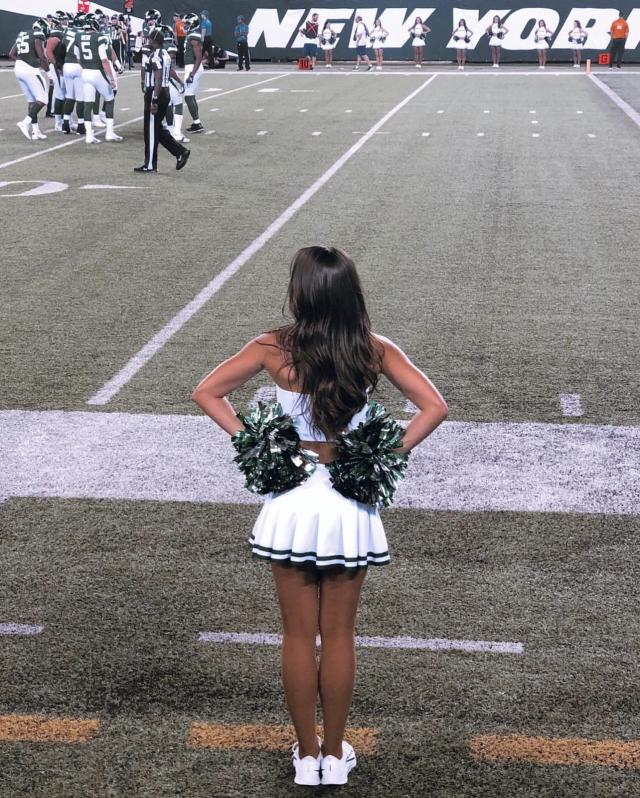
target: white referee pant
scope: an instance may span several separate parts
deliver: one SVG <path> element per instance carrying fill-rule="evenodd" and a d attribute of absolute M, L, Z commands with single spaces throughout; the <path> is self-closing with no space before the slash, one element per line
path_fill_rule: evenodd
<path fill-rule="evenodd" d="M 184 78 L 185 86 L 185 96 L 195 96 L 197 92 L 200 79 L 204 71 L 204 67 L 201 64 L 197 71 L 193 75 L 193 81 L 190 83 L 186 82 L 193 72 L 193 64 L 185 66 Z"/>
<path fill-rule="evenodd" d="M 45 78 L 41 70 L 36 67 L 33 67 L 20 59 L 15 62 L 14 72 L 21 89 L 29 103 L 37 102 L 46 105 L 48 98 L 48 83 L 45 83 Z"/>
<path fill-rule="evenodd" d="M 53 84 L 53 96 L 55 100 L 64 100 L 66 96 L 65 91 L 65 85 L 62 77 L 55 68 L 54 64 L 50 64 L 49 69 L 49 76 Z"/>
<path fill-rule="evenodd" d="M 114 99 L 114 90 L 102 71 L 97 69 L 82 69 L 82 78 L 84 85 L 84 92 L 83 94 L 85 103 L 94 103 L 97 91 L 107 102 Z"/>
<path fill-rule="evenodd" d="M 66 98 L 82 102 L 84 102 L 84 85 L 82 73 L 82 67 L 77 63 L 65 63 L 63 67 L 63 75 L 65 87 L 65 92 Z"/>

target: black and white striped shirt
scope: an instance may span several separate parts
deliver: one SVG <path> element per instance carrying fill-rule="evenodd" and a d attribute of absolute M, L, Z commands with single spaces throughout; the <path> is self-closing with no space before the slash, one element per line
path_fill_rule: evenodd
<path fill-rule="evenodd" d="M 160 70 L 162 75 L 161 88 L 168 88 L 169 84 L 171 65 L 171 58 L 168 52 L 163 47 L 151 52 L 145 66 L 145 89 L 154 89 L 155 85 L 155 74 L 156 70 Z"/>

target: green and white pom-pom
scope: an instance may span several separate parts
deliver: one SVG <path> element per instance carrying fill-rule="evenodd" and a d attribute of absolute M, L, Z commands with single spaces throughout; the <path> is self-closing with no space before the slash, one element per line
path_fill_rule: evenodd
<path fill-rule="evenodd" d="M 333 487 L 344 496 L 380 508 L 390 505 L 397 486 L 407 466 L 408 455 L 392 451 L 402 446 L 403 430 L 380 403 L 373 401 L 369 403 L 366 419 L 354 429 L 340 434 L 337 439 L 338 458 L 328 465 Z"/>
<path fill-rule="evenodd" d="M 300 439 L 291 417 L 283 413 L 281 405 L 277 402 L 270 405 L 259 404 L 249 415 L 236 414 L 245 428 L 232 436 L 231 442 L 238 453 L 234 459 L 245 478 L 245 485 L 251 491 L 258 494 L 277 493 L 296 487 L 308 478 L 315 470 L 318 458 L 316 453 L 300 448 Z"/>

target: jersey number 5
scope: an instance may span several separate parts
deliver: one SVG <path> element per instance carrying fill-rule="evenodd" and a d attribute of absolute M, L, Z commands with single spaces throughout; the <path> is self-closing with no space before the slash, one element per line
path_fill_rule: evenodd
<path fill-rule="evenodd" d="M 90 39 L 81 37 L 80 45 L 81 47 L 83 59 L 88 61 L 92 59 L 92 55 L 91 44 Z"/>

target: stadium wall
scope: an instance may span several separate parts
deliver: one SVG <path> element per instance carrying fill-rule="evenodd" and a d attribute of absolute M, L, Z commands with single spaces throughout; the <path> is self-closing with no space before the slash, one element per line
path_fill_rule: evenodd
<path fill-rule="evenodd" d="M 568 33 L 575 18 L 590 32 L 584 55 L 594 59 L 609 46 L 608 28 L 618 12 L 619 6 L 595 2 L 587 7 L 557 0 L 543 7 L 526 5 L 518 2 L 505 3 L 500 7 L 470 3 L 458 4 L 436 0 L 429 6 L 403 5 L 361 5 L 345 2 L 328 2 L 307 6 L 299 2 L 272 1 L 257 4 L 240 0 L 194 0 L 190 3 L 183 0 L 151 0 L 147 3 L 136 0 L 132 22 L 134 28 L 139 27 L 144 11 L 152 5 L 161 11 L 165 21 L 171 21 L 173 12 L 208 10 L 213 21 L 214 43 L 234 52 L 233 28 L 237 14 L 243 14 L 250 25 L 250 43 L 254 60 L 276 60 L 295 59 L 300 55 L 303 41 L 297 30 L 314 11 L 319 12 L 321 24 L 328 19 L 340 37 L 333 56 L 338 60 L 355 58 L 352 33 L 355 15 L 359 13 L 370 28 L 376 16 L 380 16 L 384 26 L 390 33 L 384 56 L 389 60 L 412 58 L 411 40 L 407 31 L 416 15 L 420 15 L 431 29 L 425 48 L 425 61 L 455 61 L 455 49 L 450 33 L 461 16 L 474 34 L 468 54 L 468 61 L 489 61 L 488 38 L 483 34 L 494 14 L 500 14 L 509 30 L 504 40 L 502 61 L 536 61 L 533 24 L 541 17 L 554 32 L 553 42 L 548 55 L 549 61 L 568 61 L 570 56 Z M 33 18 L 58 9 L 77 10 L 76 0 L 0 0 L 0 53 L 7 54 L 18 32 L 31 24 Z M 631 28 L 624 57 L 627 62 L 640 62 L 640 8 L 622 5 L 621 9 Z M 122 2 L 90 3 L 91 11 L 100 6 L 105 12 L 122 12 Z"/>

